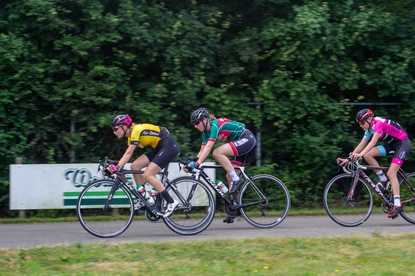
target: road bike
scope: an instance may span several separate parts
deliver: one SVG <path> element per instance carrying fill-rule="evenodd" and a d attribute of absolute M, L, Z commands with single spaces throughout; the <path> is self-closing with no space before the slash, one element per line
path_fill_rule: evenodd
<path fill-rule="evenodd" d="M 171 196 L 180 203 L 170 217 L 163 218 L 160 211 L 166 209 L 167 203 L 160 193 L 154 198 L 154 204 L 150 204 L 137 190 L 133 185 L 131 181 L 127 180 L 127 175 L 138 174 L 144 173 L 144 170 L 128 170 L 122 169 L 114 174 L 114 178 L 99 180 L 93 182 L 89 184 L 83 189 L 78 198 L 76 206 L 76 210 L 79 222 L 86 231 L 95 236 L 103 238 L 110 238 L 115 237 L 123 233 L 131 224 L 138 207 L 138 200 L 144 204 L 144 216 L 150 222 L 155 222 L 162 218 L 166 226 L 177 234 L 184 235 L 194 235 L 199 233 L 206 229 L 210 224 L 214 215 L 214 196 L 210 189 L 203 183 L 195 181 L 185 181 L 178 179 L 172 181 L 168 179 L 168 166 L 159 173 L 163 184 Z M 118 163 L 106 157 L 104 161 L 99 161 L 99 170 L 106 170 L 107 175 L 112 175 L 108 170 L 108 165 Z"/>
<path fill-rule="evenodd" d="M 340 225 L 347 227 L 354 227 L 362 224 L 369 218 L 372 212 L 374 204 L 379 204 L 384 213 L 390 214 L 394 205 L 394 200 L 390 185 L 382 191 L 375 183 L 365 172 L 365 170 L 378 170 L 387 171 L 390 167 L 362 165 L 360 159 L 354 161 L 349 158 L 349 163 L 342 167 L 345 173 L 337 175 L 329 181 L 325 189 L 323 199 L 325 208 L 327 213 L 332 220 Z M 405 173 L 401 167 L 398 173 L 398 177 L 400 188 L 400 193 L 401 203 L 405 210 L 399 214 L 402 218 L 410 223 L 415 224 L 415 172 L 411 173 Z M 378 197 L 374 199 L 373 194 Z"/>
<path fill-rule="evenodd" d="M 240 175 L 245 181 L 240 187 L 236 193 L 231 196 L 224 193 L 212 180 L 205 171 L 205 169 L 215 169 L 224 168 L 220 165 L 206 165 L 202 163 L 200 166 L 190 170 L 191 176 L 180 177 L 175 180 L 203 183 L 202 178 L 208 186 L 215 192 L 219 200 L 222 199 L 224 202 L 224 212 L 229 216 L 230 222 L 233 222 L 234 218 L 240 215 L 250 224 L 255 227 L 262 228 L 269 228 L 274 227 L 281 223 L 286 217 L 289 211 L 291 202 L 289 192 L 285 185 L 281 180 L 274 176 L 266 174 L 261 174 L 250 177 L 244 172 L 244 168 L 237 166 L 233 166 L 241 171 Z M 179 163 L 187 167 L 190 162 L 195 162 L 199 158 L 186 155 L 185 159 L 179 159 Z"/>

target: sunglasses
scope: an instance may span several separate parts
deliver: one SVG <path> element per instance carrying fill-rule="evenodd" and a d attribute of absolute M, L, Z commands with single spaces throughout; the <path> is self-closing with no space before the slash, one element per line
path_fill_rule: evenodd
<path fill-rule="evenodd" d="M 121 126 L 117 126 L 112 128 L 114 133 L 115 132 L 116 132 L 120 127 Z"/>
<path fill-rule="evenodd" d="M 363 126 L 365 123 L 365 121 L 360 121 L 357 123 L 361 126 Z"/>
<path fill-rule="evenodd" d="M 197 126 L 202 122 L 200 121 L 195 121 L 192 123 L 196 126 Z"/>

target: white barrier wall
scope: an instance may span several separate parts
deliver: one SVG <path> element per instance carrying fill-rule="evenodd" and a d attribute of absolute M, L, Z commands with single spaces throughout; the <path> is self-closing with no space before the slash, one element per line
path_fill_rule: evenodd
<path fill-rule="evenodd" d="M 43 165 L 21 164 L 10 165 L 10 210 L 50 209 L 71 209 L 75 208 L 77 199 L 80 193 L 85 186 L 93 181 L 104 178 L 100 170 L 98 173 L 98 164 L 47 164 Z M 190 174 L 180 171 L 177 163 L 171 163 L 169 166 L 169 179 L 172 180 L 180 176 L 190 176 Z M 205 171 L 214 182 L 217 172 L 213 169 L 206 169 Z M 127 175 L 128 180 L 134 183 L 134 179 L 131 175 Z M 129 169 L 131 164 L 127 164 L 124 168 Z M 216 164 L 213 162 L 204 162 L 210 165 Z"/>

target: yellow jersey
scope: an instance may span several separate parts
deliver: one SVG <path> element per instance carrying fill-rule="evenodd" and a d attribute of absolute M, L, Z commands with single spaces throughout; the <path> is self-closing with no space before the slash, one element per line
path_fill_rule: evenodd
<path fill-rule="evenodd" d="M 150 124 L 136 124 L 138 125 L 133 124 L 131 134 L 129 138 L 128 139 L 128 145 L 132 144 L 137 145 L 141 148 L 148 146 L 155 148 L 158 144 L 162 137 L 161 136 L 161 128 L 158 126 Z"/>

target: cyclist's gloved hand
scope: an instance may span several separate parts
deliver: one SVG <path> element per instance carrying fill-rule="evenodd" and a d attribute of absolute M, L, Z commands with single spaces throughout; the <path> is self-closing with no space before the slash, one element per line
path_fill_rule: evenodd
<path fill-rule="evenodd" d="M 340 158 L 338 158 L 337 161 L 336 161 L 339 166 L 343 166 L 350 162 L 351 161 L 353 160 L 349 157 L 348 157 L 344 159 Z"/>
<path fill-rule="evenodd" d="M 115 173 L 119 171 L 119 167 L 114 165 L 115 164 L 110 164 L 108 168 L 109 168 L 112 173 Z"/>
<path fill-rule="evenodd" d="M 199 167 L 200 164 L 197 162 L 195 162 L 191 161 L 188 165 L 189 168 L 194 169 L 198 167 Z"/>

